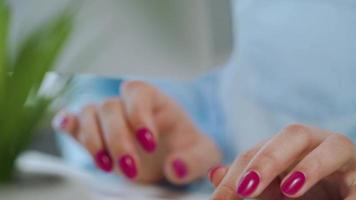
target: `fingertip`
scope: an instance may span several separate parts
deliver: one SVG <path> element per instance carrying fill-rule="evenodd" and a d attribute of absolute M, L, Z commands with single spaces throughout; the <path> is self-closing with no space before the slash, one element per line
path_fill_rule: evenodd
<path fill-rule="evenodd" d="M 135 158 L 132 155 L 128 154 L 123 154 L 125 155 L 121 155 L 118 159 L 118 164 L 121 170 L 121 171 L 125 176 L 127 178 L 130 180 L 134 180 L 138 177 L 138 173 L 137 162 Z"/>
<path fill-rule="evenodd" d="M 101 169 L 103 171 L 107 173 L 110 173 L 113 169 L 113 164 L 111 156 L 110 156 L 108 151 L 105 149 L 104 149 L 97 152 L 94 157 L 95 162 L 97 167 Z"/>
<path fill-rule="evenodd" d="M 224 177 L 228 170 L 228 168 L 221 165 L 217 165 L 217 166 L 211 168 L 208 172 L 208 178 L 210 182 L 211 182 L 214 187 L 217 187 L 220 183 Z"/>
<path fill-rule="evenodd" d="M 185 147 L 180 149 L 176 149 L 166 160 L 165 165 L 165 174 L 168 179 L 173 183 L 178 184 L 183 184 L 191 182 L 206 177 L 208 171 L 211 167 L 216 165 L 220 163 L 219 154 L 217 149 L 211 147 L 210 141 L 203 138 L 197 142 Z"/>
<path fill-rule="evenodd" d="M 190 182 L 190 169 L 187 162 L 184 160 L 180 158 L 176 157 L 168 159 L 167 160 L 164 168 L 164 172 L 166 177 L 171 183 L 179 185 L 183 185 Z"/>
<path fill-rule="evenodd" d="M 62 111 L 55 115 L 53 119 L 52 120 L 52 125 L 53 129 L 60 131 L 64 130 L 67 126 L 69 122 L 69 117 L 68 119 L 67 113 L 66 113 Z"/>
<path fill-rule="evenodd" d="M 260 184 L 261 180 L 261 176 L 259 172 L 255 170 L 250 170 L 246 172 L 245 173 L 240 179 L 237 186 L 237 194 L 241 197 L 243 198 L 248 197 L 253 197 L 253 195 L 255 195 L 257 189 Z"/>
<path fill-rule="evenodd" d="M 208 177 L 211 182 L 216 171 L 222 167 L 224 167 L 222 165 L 219 165 L 215 166 L 209 169 L 208 172 Z"/>
<path fill-rule="evenodd" d="M 151 129 L 149 129 L 145 127 L 141 127 L 143 128 L 139 128 L 136 132 L 136 138 L 139 143 L 144 150 L 148 153 L 154 153 L 156 149 L 157 145 L 156 139 L 157 140 L 150 130 Z"/>
<path fill-rule="evenodd" d="M 173 170 L 175 176 L 179 179 L 184 179 L 188 174 L 188 169 L 186 164 L 183 160 L 179 159 L 174 159 L 176 160 L 172 161 L 171 166 Z"/>
<path fill-rule="evenodd" d="M 303 186 L 305 185 L 306 181 L 306 176 L 303 172 L 297 171 L 291 174 L 281 182 L 280 187 L 282 193 L 286 196 L 291 198 L 294 197 L 294 198 L 297 197 L 301 196 L 300 192 Z"/>
<path fill-rule="evenodd" d="M 64 132 L 72 134 L 74 132 L 77 125 L 76 117 L 73 115 L 67 112 L 63 111 L 60 111 L 52 120 L 52 125 L 53 129 L 57 131 Z"/>

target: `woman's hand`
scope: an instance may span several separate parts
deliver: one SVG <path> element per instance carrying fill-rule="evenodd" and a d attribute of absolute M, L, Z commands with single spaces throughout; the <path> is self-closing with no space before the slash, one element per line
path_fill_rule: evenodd
<path fill-rule="evenodd" d="M 345 136 L 327 131 L 307 126 L 297 124 L 288 126 L 277 135 L 268 141 L 260 144 L 238 157 L 230 167 L 221 166 L 216 168 L 210 172 L 210 179 L 216 188 L 212 199 L 217 200 L 238 200 L 248 198 L 254 198 L 264 200 L 295 199 L 310 200 L 337 200 L 341 199 L 352 200 L 356 200 L 356 158 L 355 147 L 351 141 Z"/>
<path fill-rule="evenodd" d="M 210 167 L 220 162 L 220 152 L 213 142 L 196 127 L 185 113 L 173 100 L 151 85 L 138 81 L 130 81 L 122 84 L 122 96 L 109 99 L 100 105 L 88 105 L 78 114 L 61 112 L 54 120 L 54 127 L 69 134 L 88 150 L 98 167 L 107 172 L 114 170 L 124 175 L 131 180 L 139 182 L 154 182 L 165 178 L 173 184 L 185 184 L 204 176 Z"/>

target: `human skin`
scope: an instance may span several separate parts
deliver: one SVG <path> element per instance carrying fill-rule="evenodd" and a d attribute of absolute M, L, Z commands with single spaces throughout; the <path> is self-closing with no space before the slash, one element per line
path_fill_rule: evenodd
<path fill-rule="evenodd" d="M 344 135 L 300 124 L 288 125 L 272 138 L 253 147 L 248 151 L 237 156 L 234 162 L 229 166 L 220 166 L 221 157 L 219 149 L 209 138 L 196 127 L 184 111 L 175 101 L 153 86 L 144 82 L 136 81 L 128 81 L 121 86 L 122 96 L 108 99 L 100 105 L 91 104 L 84 107 L 81 112 L 76 114 L 63 111 L 56 116 L 53 124 L 55 128 L 69 134 L 88 150 L 97 166 L 104 171 L 109 172 L 114 171 L 125 176 L 130 181 L 142 183 L 153 183 L 160 180 L 165 179 L 174 184 L 187 184 L 207 175 L 208 170 L 212 168 L 208 176 L 215 188 L 212 200 L 239 200 L 250 198 L 265 200 L 290 199 L 317 200 L 315 199 L 332 200 L 344 199 L 349 200 L 356 199 L 356 153 L 354 143 Z"/>
<path fill-rule="evenodd" d="M 232 165 L 215 168 L 210 175 L 210 180 L 216 189 L 212 197 L 213 200 L 240 200 L 248 198 L 267 200 L 288 199 L 311 200 L 337 200 L 341 199 L 350 200 L 356 199 L 356 156 L 355 145 L 344 135 L 300 124 L 288 125 L 271 139 L 255 146 L 246 152 L 238 156 Z"/>
<path fill-rule="evenodd" d="M 53 123 L 54 128 L 70 135 L 85 148 L 92 156 L 97 167 L 108 173 L 113 171 L 123 175 L 130 181 L 142 183 L 151 183 L 165 179 L 174 184 L 185 184 L 206 176 L 209 168 L 221 162 L 221 154 L 217 146 L 200 130 L 194 125 L 192 121 L 179 105 L 175 101 L 153 86 L 142 81 L 129 81 L 122 84 L 120 96 L 108 99 L 99 105 L 93 104 L 86 105 L 80 113 L 61 112 L 54 118 Z"/>

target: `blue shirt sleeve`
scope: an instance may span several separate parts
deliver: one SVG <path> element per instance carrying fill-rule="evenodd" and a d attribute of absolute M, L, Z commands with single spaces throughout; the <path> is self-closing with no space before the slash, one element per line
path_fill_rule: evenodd
<path fill-rule="evenodd" d="M 234 155 L 231 147 L 227 146 L 226 137 L 225 139 L 226 131 L 225 116 L 222 110 L 219 93 L 220 81 L 220 71 L 214 71 L 192 81 L 179 81 L 159 80 L 149 81 L 151 82 L 167 94 L 176 100 L 178 104 L 180 104 L 185 111 L 192 119 L 194 123 L 216 143 L 223 152 L 225 162 L 231 161 Z"/>

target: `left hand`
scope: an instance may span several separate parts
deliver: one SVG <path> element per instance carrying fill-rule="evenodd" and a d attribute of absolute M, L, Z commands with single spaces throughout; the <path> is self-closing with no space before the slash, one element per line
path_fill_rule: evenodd
<path fill-rule="evenodd" d="M 268 141 L 254 147 L 250 150 L 238 157 L 230 167 L 222 166 L 211 171 L 210 176 L 210 180 L 216 188 L 212 198 L 214 200 L 241 200 L 247 198 L 253 198 L 263 200 L 298 199 L 309 200 L 337 200 L 341 199 L 350 200 L 356 200 L 356 155 L 355 147 L 351 140 L 343 135 L 311 127 L 298 124 L 294 124 L 286 127 L 278 134 Z"/>

